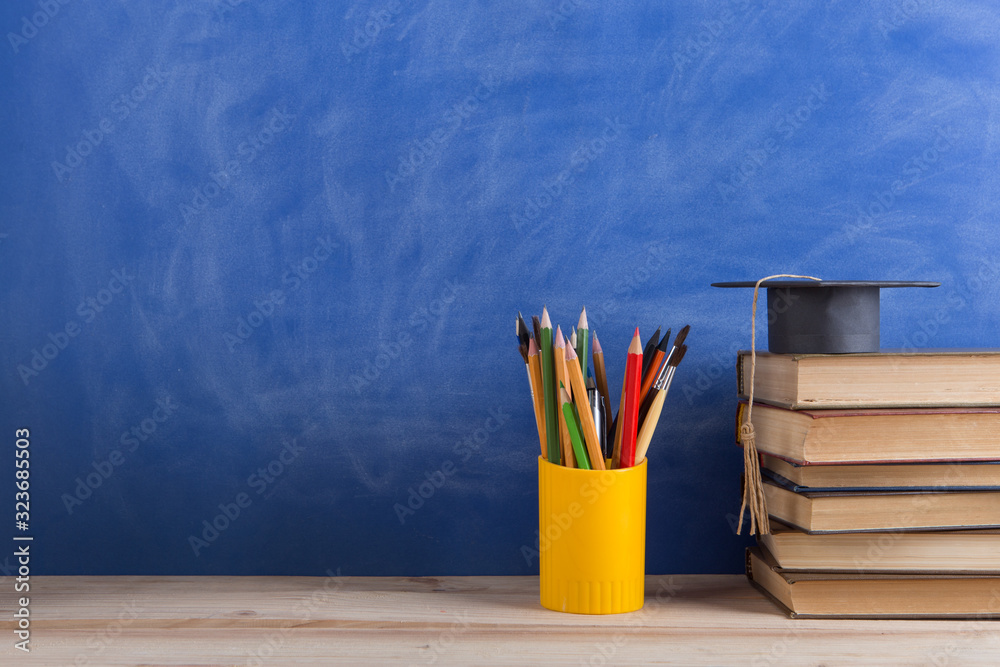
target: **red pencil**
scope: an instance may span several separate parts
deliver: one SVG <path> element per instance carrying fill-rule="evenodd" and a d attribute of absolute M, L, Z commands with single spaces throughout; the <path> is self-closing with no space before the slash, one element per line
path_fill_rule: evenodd
<path fill-rule="evenodd" d="M 635 463 L 636 445 L 638 425 L 638 412 L 639 408 L 642 376 L 643 350 L 637 327 L 628 351 L 625 381 L 625 398 L 620 467 L 625 468 L 633 467 Z"/>

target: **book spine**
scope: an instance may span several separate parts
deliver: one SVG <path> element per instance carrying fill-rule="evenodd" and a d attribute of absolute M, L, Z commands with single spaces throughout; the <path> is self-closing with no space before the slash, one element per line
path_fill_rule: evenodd
<path fill-rule="evenodd" d="M 743 352 L 739 352 L 737 356 L 736 368 L 737 386 L 737 392 L 739 396 L 745 395 L 744 389 L 743 366 L 743 359 L 744 355 Z"/>
<path fill-rule="evenodd" d="M 735 439 L 737 443 L 742 444 L 740 433 L 740 428 L 745 418 L 745 413 L 747 406 L 747 404 L 740 402 L 737 407 L 735 426 Z"/>

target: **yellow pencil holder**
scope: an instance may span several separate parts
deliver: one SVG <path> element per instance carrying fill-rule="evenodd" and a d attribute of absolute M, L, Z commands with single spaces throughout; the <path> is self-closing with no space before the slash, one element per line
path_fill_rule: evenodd
<path fill-rule="evenodd" d="M 540 597 L 542 606 L 557 611 L 585 614 L 610 614 L 634 611 L 642 608 L 644 599 L 644 575 L 647 460 L 632 468 L 601 471 L 576 469 L 553 464 L 539 456 L 539 519 Z"/>

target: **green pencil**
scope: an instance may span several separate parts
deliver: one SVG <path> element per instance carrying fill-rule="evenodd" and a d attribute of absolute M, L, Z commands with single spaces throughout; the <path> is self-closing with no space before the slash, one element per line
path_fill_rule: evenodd
<path fill-rule="evenodd" d="M 562 412 L 566 422 L 577 463 L 577 467 L 581 469 L 587 470 L 591 469 L 588 458 L 577 423 L 578 418 L 571 400 L 562 383 L 560 381 L 560 396 Z"/>
<path fill-rule="evenodd" d="M 558 409 L 556 405 L 557 396 L 554 378 L 554 366 L 552 342 L 552 324 L 547 310 L 543 305 L 543 311 L 541 319 L 541 340 L 539 344 L 540 349 L 542 377 L 546 423 L 546 435 L 548 458 L 549 463 L 561 464 L 559 431 L 557 419 Z"/>
<path fill-rule="evenodd" d="M 576 351 L 580 360 L 583 377 L 586 379 L 588 371 L 588 362 L 589 330 L 585 306 L 581 313 L 577 327 L 577 340 Z"/>

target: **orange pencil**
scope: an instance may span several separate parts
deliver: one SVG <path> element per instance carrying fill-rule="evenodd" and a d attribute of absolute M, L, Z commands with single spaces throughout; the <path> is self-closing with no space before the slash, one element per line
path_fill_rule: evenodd
<path fill-rule="evenodd" d="M 565 385 L 566 391 L 570 392 L 568 377 L 566 371 L 565 351 L 566 349 L 565 338 L 558 326 L 553 338 L 554 375 L 556 387 L 561 382 Z M 569 432 L 564 419 L 559 419 L 560 449 L 563 463 L 566 467 L 575 468 L 576 464 Z"/>
<path fill-rule="evenodd" d="M 591 468 L 595 470 L 606 470 L 604 458 L 600 448 L 599 440 L 594 420 L 587 397 L 587 393 L 578 356 L 572 347 L 566 347 L 566 364 L 573 390 L 573 399 L 577 407 Z"/>
<path fill-rule="evenodd" d="M 539 350 L 534 338 L 530 338 L 528 346 L 528 371 L 535 415 L 542 455 L 543 459 L 547 459 L 547 450 L 545 421 L 544 400 L 542 394 L 543 389 L 541 375 L 541 367 Z"/>
<path fill-rule="evenodd" d="M 658 377 L 660 365 L 664 357 L 670 337 L 670 328 L 666 333 L 654 350 L 652 359 L 646 371 L 642 384 L 640 395 L 640 405 L 642 404 L 654 383 Z"/>
<path fill-rule="evenodd" d="M 635 466 L 636 445 L 638 422 L 639 396 L 641 388 L 642 370 L 642 346 L 639 334 L 637 326 L 628 351 L 624 397 L 624 411 L 619 420 L 622 424 L 620 464 L 623 469 Z"/>

